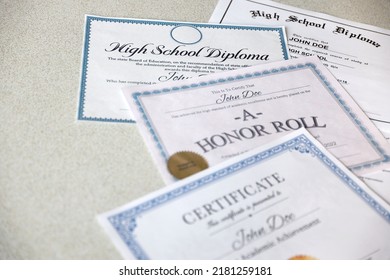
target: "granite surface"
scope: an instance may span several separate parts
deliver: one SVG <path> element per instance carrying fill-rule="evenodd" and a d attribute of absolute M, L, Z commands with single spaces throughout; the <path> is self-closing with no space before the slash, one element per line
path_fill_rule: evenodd
<path fill-rule="evenodd" d="M 135 125 L 76 121 L 78 103 L 81 58 L 85 14 L 120 17 L 202 22 L 207 22 L 218 0 L 189 1 L 185 0 L 148 0 L 82 1 L 0 0 L 0 72 L 0 259 L 118 259 L 120 256 L 96 221 L 95 216 L 146 194 L 163 186 L 163 182 Z M 345 1 L 285 0 L 279 2 L 385 28 L 390 29 L 390 0 L 349 0 Z"/>

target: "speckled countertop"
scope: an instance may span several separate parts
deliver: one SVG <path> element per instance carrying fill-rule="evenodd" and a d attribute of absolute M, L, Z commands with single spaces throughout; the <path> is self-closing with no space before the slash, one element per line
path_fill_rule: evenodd
<path fill-rule="evenodd" d="M 185 0 L 135 0 L 97 1 L 59 0 L 47 1 L 35 0 L 23 1 L 1 0 L 0 5 L 0 72 L 0 259 L 119 259 L 119 255 L 96 221 L 95 216 L 148 193 L 164 185 L 135 125 L 76 121 L 78 102 L 81 58 L 85 14 L 118 17 L 125 17 L 200 22 L 207 22 L 218 0 L 189 1 Z M 295 0 L 284 0 L 279 2 L 356 21 L 390 29 L 390 0 L 349 0 L 345 1 Z"/>

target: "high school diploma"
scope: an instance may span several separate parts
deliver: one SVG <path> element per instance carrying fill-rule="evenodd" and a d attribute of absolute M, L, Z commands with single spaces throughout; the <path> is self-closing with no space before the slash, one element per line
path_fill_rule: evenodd
<path fill-rule="evenodd" d="M 322 61 L 336 77 L 385 136 L 390 137 L 390 112 L 389 108 L 390 100 L 389 90 L 390 86 L 390 30 L 354 22 L 323 14 L 301 9 L 267 0 L 220 0 L 209 22 L 228 23 L 235 23 L 257 25 L 285 25 L 288 37 L 290 53 L 292 58 L 314 55 L 320 57 Z"/>
<path fill-rule="evenodd" d="M 180 179 L 188 175 L 193 171 L 201 170 L 261 145 L 294 130 L 304 127 L 335 156 L 358 175 L 380 170 L 389 166 L 390 145 L 383 136 L 344 89 L 331 74 L 318 58 L 311 57 L 271 63 L 195 78 L 184 82 L 173 82 L 143 87 L 124 89 L 125 97 L 135 113 L 138 126 L 166 182 L 172 182 L 176 178 Z"/>
<path fill-rule="evenodd" d="M 124 258 L 149 259 L 363 259 L 390 259 L 390 253 L 390 214 L 388 206 L 314 139 L 311 135 L 302 129 L 291 133 L 262 147 L 236 157 L 119 208 L 99 216 L 99 221 Z"/>
<path fill-rule="evenodd" d="M 160 82 L 183 80 L 216 72 L 238 68 L 268 62 L 289 59 L 284 27 L 255 27 L 245 26 L 142 20 L 100 17 L 87 15 L 85 21 L 85 33 L 78 116 L 78 120 L 121 122 L 134 122 L 133 117 L 125 103 L 120 89 L 125 86 L 156 84 Z"/>

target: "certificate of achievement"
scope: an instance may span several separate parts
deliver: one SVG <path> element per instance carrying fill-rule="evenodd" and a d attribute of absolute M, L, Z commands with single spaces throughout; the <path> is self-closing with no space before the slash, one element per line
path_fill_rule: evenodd
<path fill-rule="evenodd" d="M 189 170 L 194 165 L 201 170 L 256 147 L 291 131 L 304 127 L 334 155 L 357 174 L 372 172 L 389 166 L 390 145 L 383 136 L 317 57 L 309 57 L 260 65 L 194 78 L 188 81 L 170 82 L 144 87 L 124 88 L 124 94 L 135 115 L 138 126 L 166 182 L 170 182 L 187 176 L 187 168 L 180 158 L 187 157 Z M 180 169 L 175 171 L 175 164 Z"/>
<path fill-rule="evenodd" d="M 273 142 L 229 160 L 117 209 L 101 215 L 98 219 L 124 258 L 149 259 L 390 259 L 390 216 L 389 207 L 325 149 L 308 133 L 302 129 L 280 138 Z"/>
<path fill-rule="evenodd" d="M 284 27 L 258 27 L 158 21 L 98 17 L 87 15 L 85 21 L 85 33 L 79 103 L 78 120 L 122 122 L 134 122 L 132 115 L 123 99 L 121 88 L 126 86 L 154 84 L 167 81 L 183 80 L 225 70 L 230 70 L 266 62 L 284 60 L 289 58 L 286 42 Z"/>
<path fill-rule="evenodd" d="M 285 25 L 287 32 L 291 57 L 310 56 L 318 56 L 346 89 L 385 136 L 390 137 L 390 112 L 389 108 L 390 100 L 390 30 L 345 20 L 324 14 L 309 11 L 265 0 L 220 0 L 210 20 L 211 22 L 226 23 L 238 23 L 256 25 Z"/>

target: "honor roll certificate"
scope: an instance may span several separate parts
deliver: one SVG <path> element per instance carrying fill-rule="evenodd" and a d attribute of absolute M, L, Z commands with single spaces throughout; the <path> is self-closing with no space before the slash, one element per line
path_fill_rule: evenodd
<path fill-rule="evenodd" d="M 390 145 L 344 89 L 322 64 L 318 58 L 313 57 L 270 63 L 196 78 L 190 81 L 166 83 L 147 87 L 124 88 L 125 97 L 135 113 L 138 126 L 166 182 L 173 182 L 174 176 L 179 179 L 195 164 L 201 170 L 256 147 L 291 131 L 304 127 L 334 155 L 357 174 L 362 174 L 379 170 L 389 165 Z M 179 160 L 188 157 L 188 166 Z"/>
<path fill-rule="evenodd" d="M 283 27 L 257 27 L 158 21 L 140 20 L 117 18 L 108 18 L 92 16 L 86 16 L 85 23 L 85 33 L 79 106 L 78 119 L 85 120 L 121 122 L 129 122 L 133 121 L 132 115 L 123 99 L 121 88 L 125 86 L 145 85 L 168 81 L 183 80 L 220 71 L 234 69 L 266 62 L 289 59 Z"/>
<path fill-rule="evenodd" d="M 116 246 L 125 258 L 150 259 L 390 259 L 390 214 L 388 206 L 337 160 L 332 156 L 305 130 L 296 131 L 262 147 L 243 154 L 115 210 L 99 216 L 99 220 Z"/>
<path fill-rule="evenodd" d="M 322 61 L 343 85 L 373 122 L 386 136 L 390 138 L 390 112 L 389 108 L 390 100 L 390 30 L 353 22 L 327 15 L 313 12 L 265 0 L 220 0 L 210 20 L 212 22 L 225 23 L 235 23 L 257 25 L 285 25 L 287 32 L 291 57 L 310 56 L 314 55 L 320 57 Z"/>

